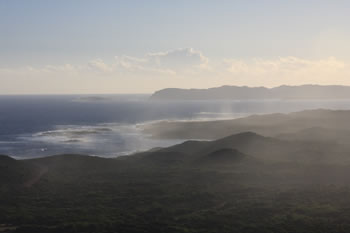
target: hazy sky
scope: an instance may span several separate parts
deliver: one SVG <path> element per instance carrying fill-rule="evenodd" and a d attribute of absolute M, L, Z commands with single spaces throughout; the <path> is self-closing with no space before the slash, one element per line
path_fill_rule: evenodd
<path fill-rule="evenodd" d="M 149 93 L 165 87 L 204 88 L 225 85 L 274 86 L 285 84 L 295 85 L 307 83 L 324 84 L 350 84 L 350 1 L 272 0 L 213 1 L 198 0 L 126 1 L 52 0 L 0 0 L 0 94 L 51 93 Z"/>

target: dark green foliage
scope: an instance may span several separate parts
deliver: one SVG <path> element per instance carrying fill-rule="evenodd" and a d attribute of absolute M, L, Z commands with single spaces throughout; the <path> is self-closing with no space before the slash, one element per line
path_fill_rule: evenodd
<path fill-rule="evenodd" d="M 266 152 L 270 149 L 282 148 L 290 143 L 271 138 L 266 138 L 250 132 L 232 136 L 212 142 L 187 142 L 176 146 L 114 159 L 110 159 L 78 155 L 62 155 L 30 160 L 18 161 L 5 156 L 0 157 L 1 188 L 0 193 L 0 231 L 17 232 L 96 232 L 100 233 L 115 232 L 131 233 L 148 232 L 185 232 L 189 233 L 202 232 L 246 232 L 287 232 L 350 232 L 350 165 L 345 163 L 333 163 L 331 154 L 327 160 L 312 163 L 308 160 L 297 161 L 287 156 L 282 160 L 274 160 Z M 297 143 L 292 145 L 301 145 L 297 149 L 304 153 L 310 149 Z M 249 155 L 246 151 L 256 152 Z M 263 144 L 266 151 L 261 150 Z"/>

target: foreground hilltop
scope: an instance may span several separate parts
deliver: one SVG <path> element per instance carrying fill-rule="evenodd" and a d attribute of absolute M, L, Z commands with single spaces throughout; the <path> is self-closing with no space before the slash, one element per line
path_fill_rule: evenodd
<path fill-rule="evenodd" d="M 260 232 L 264 233 L 281 232 L 350 232 L 350 220 L 350 171 L 349 148 L 336 144 L 330 146 L 322 142 L 306 143 L 299 141 L 263 136 L 253 132 L 244 132 L 212 141 L 198 141 L 192 140 L 166 148 L 160 148 L 128 156 L 124 156 L 113 159 L 70 154 L 25 160 L 16 160 L 6 156 L 0 156 L 0 232 L 72 232 L 97 232 L 101 233 L 122 232 L 138 233 L 145 232 L 200 233 L 232 232 L 243 233 Z"/>
<path fill-rule="evenodd" d="M 236 86 L 225 86 L 206 89 L 189 89 L 169 88 L 156 91 L 150 98 L 153 100 L 204 100 L 227 99 L 241 100 L 250 99 L 350 99 L 350 86 L 332 85 L 327 86 L 317 85 L 312 85 L 290 86 L 283 85 L 275 88 L 258 87 Z"/>

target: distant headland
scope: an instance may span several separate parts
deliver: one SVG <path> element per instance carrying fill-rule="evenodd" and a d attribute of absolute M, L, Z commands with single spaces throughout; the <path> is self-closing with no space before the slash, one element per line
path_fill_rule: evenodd
<path fill-rule="evenodd" d="M 150 97 L 153 100 L 195 100 L 228 99 L 240 100 L 251 99 L 350 99 L 350 86 L 332 85 L 308 85 L 292 86 L 282 85 L 274 88 L 260 87 L 234 86 L 224 86 L 206 89 L 190 89 L 168 88 L 157 91 Z"/>

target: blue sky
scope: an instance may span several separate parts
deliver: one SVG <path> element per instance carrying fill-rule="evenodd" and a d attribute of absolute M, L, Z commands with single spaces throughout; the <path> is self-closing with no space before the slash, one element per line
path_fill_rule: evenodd
<path fill-rule="evenodd" d="M 348 66 L 350 59 L 350 24 L 350 1 L 275 0 L 245 1 L 206 0 L 146 1 L 63 0 L 57 1 L 35 1 L 1 0 L 0 5 L 0 80 L 3 84 L 0 93 L 40 93 L 45 91 L 35 88 L 34 83 L 46 82 L 48 93 L 117 92 L 150 92 L 168 85 L 179 87 L 208 87 L 216 85 L 257 85 L 272 86 L 282 84 L 301 84 L 305 82 L 325 84 L 347 84 Z M 314 70 L 327 63 L 330 78 L 323 77 L 319 80 L 315 77 L 304 78 L 312 75 L 317 76 Z M 287 61 L 290 69 L 292 60 L 298 67 L 313 66 L 289 75 L 287 71 L 282 69 Z M 192 57 L 195 70 L 178 65 L 183 56 Z M 17 81 L 28 81 L 28 87 L 14 87 Z M 89 73 L 86 87 L 81 89 L 82 76 L 88 76 L 84 73 Z M 127 81 L 131 79 L 146 87 L 134 87 Z M 90 69 L 97 65 L 101 69 L 93 75 Z M 167 58 L 167 67 L 163 67 L 164 58 Z M 168 63 L 176 62 L 176 69 Z M 102 80 L 106 85 L 97 86 Z M 164 54 L 156 57 L 149 54 Z M 198 71 L 199 66 L 206 69 Z M 69 74 L 65 73 L 64 69 L 69 70 Z M 110 72 L 101 74 L 102 70 Z M 71 81 L 70 86 L 64 85 Z M 154 61 L 150 62 L 150 56 Z M 115 89 L 109 87 L 115 85 Z M 137 71 L 130 69 L 134 67 Z"/>

